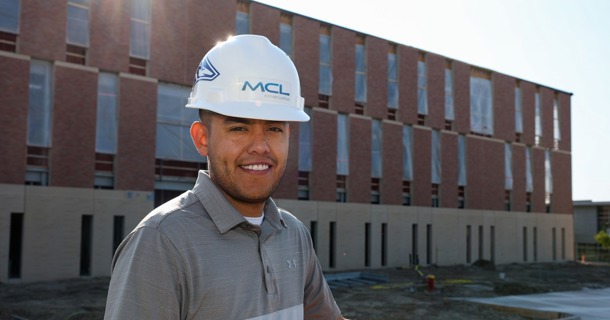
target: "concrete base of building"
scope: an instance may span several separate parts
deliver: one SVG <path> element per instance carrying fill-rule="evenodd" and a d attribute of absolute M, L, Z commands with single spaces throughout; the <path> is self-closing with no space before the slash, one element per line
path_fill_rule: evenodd
<path fill-rule="evenodd" d="M 380 205 L 290 200 L 278 199 L 277 204 L 297 216 L 310 230 L 321 265 L 325 271 L 341 271 L 370 268 L 399 267 L 418 265 L 450 265 L 469 264 L 479 260 L 488 260 L 498 264 L 521 262 L 542 262 L 574 260 L 573 215 Z M 84 277 L 109 276 L 114 247 L 154 208 L 154 192 L 29 186 L 0 184 L 0 282 L 32 282 Z"/>

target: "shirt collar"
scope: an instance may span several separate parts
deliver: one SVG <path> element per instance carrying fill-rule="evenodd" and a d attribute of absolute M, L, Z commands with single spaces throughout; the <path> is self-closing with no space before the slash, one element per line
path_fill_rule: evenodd
<path fill-rule="evenodd" d="M 221 234 L 225 233 L 242 223 L 247 221 L 228 201 L 225 196 L 215 183 L 210 178 L 207 171 L 199 171 L 197 181 L 193 189 L 193 191 L 214 223 Z M 279 229 L 286 226 L 282 218 L 279 210 L 272 199 L 270 197 L 266 202 L 264 208 L 265 221 L 268 221 L 270 225 L 276 229 Z"/>

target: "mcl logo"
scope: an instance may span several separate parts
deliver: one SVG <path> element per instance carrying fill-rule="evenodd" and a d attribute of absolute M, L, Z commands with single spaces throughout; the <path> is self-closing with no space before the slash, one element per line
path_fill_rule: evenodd
<path fill-rule="evenodd" d="M 243 86 L 241 90 L 245 92 L 247 88 L 252 91 L 256 91 L 260 88 L 261 92 L 266 92 L 278 94 L 289 96 L 291 94 L 283 91 L 283 85 L 281 84 L 269 82 L 269 83 L 258 82 L 257 84 L 253 86 L 250 82 L 246 81 L 245 81 Z"/>

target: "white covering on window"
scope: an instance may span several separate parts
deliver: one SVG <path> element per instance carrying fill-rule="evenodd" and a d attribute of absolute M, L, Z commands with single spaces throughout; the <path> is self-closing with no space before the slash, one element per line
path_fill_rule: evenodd
<path fill-rule="evenodd" d="M 67 43 L 81 46 L 82 47 L 89 47 L 89 14 L 90 0 L 68 0 L 67 25 Z"/>
<path fill-rule="evenodd" d="M 96 129 L 96 152 L 100 153 L 113 154 L 117 154 L 118 112 L 117 114 L 118 100 L 118 78 L 115 74 L 100 72 L 98 79 L 98 91 L 97 106 Z"/>
<path fill-rule="evenodd" d="M 190 88 L 188 87 L 159 83 L 157 95 L 157 119 L 156 142 L 156 157 L 161 159 L 198 162 L 205 161 L 197 151 L 190 136 L 190 127 L 192 123 L 198 119 L 198 109 L 186 108 L 185 106 L 190 93 Z"/>
<path fill-rule="evenodd" d="M 356 60 L 355 71 L 355 101 L 363 103 L 367 101 L 367 95 L 366 62 L 366 54 L 365 45 L 361 44 L 356 44 L 355 47 Z"/>
<path fill-rule="evenodd" d="M 349 175 L 349 147 L 348 124 L 348 120 L 347 115 L 343 114 L 339 114 L 337 119 L 338 123 L 337 128 L 337 139 L 338 137 L 337 146 L 337 175 Z"/>
<path fill-rule="evenodd" d="M 398 77 L 397 58 L 395 53 L 388 53 L 388 108 L 393 109 L 398 109 L 399 98 L 398 81 Z"/>
<path fill-rule="evenodd" d="M 471 115 L 470 119 L 471 129 L 474 132 L 487 135 L 493 135 L 493 110 L 492 89 L 491 80 L 478 77 L 470 77 L 470 107 Z"/>
<path fill-rule="evenodd" d="M 418 61 L 418 114 L 427 115 L 428 113 L 427 89 L 427 82 L 426 65 L 424 61 Z"/>
<path fill-rule="evenodd" d="M 405 125 L 403 127 L 402 145 L 403 143 L 403 180 L 408 181 L 413 181 L 413 160 L 412 153 L 413 155 L 412 144 L 412 130 L 411 126 Z"/>
<path fill-rule="evenodd" d="M 29 146 L 51 147 L 52 125 L 51 127 L 52 111 L 52 93 L 51 91 L 52 67 L 51 63 L 38 60 L 31 60 L 30 66 L 28 120 L 28 129 L 27 142 Z"/>
<path fill-rule="evenodd" d="M 541 107 L 540 94 L 537 92 L 535 95 L 535 136 L 537 137 L 541 137 L 542 135 L 542 121 L 541 117 L 542 117 L 541 111 Z"/>
<path fill-rule="evenodd" d="M 372 120 L 372 135 L 371 154 L 372 158 L 371 163 L 371 177 L 376 178 L 382 178 L 382 158 L 383 154 L 382 147 L 382 122 L 379 120 Z"/>
<path fill-rule="evenodd" d="M 434 184 L 441 184 L 441 148 L 440 131 L 436 130 L 432 130 L 431 147 L 431 182 Z"/>
<path fill-rule="evenodd" d="M 505 190 L 512 190 L 513 188 L 513 182 L 512 161 L 512 153 L 511 144 L 509 143 L 505 143 Z"/>
<path fill-rule="evenodd" d="M 526 192 L 532 192 L 533 190 L 533 185 L 532 164 L 532 154 L 531 147 L 527 147 L 525 150 L 525 158 L 526 164 L 525 162 L 526 174 Z"/>
<path fill-rule="evenodd" d="M 466 163 L 466 139 L 465 135 L 460 134 L 458 137 L 458 186 L 467 186 Z"/>
<path fill-rule="evenodd" d="M 521 88 L 519 87 L 515 87 L 515 132 L 518 133 L 523 133 L 523 124 L 522 105 L 522 99 Z"/>
<path fill-rule="evenodd" d="M 455 120 L 454 111 L 454 107 L 453 84 L 453 74 L 452 69 L 446 68 L 445 71 L 445 120 Z"/>
<path fill-rule="evenodd" d="M 553 115 L 554 133 L 554 140 L 556 141 L 560 141 L 561 139 L 560 125 L 559 116 L 559 103 L 557 98 L 554 99 L 553 111 Z"/>
<path fill-rule="evenodd" d="M 130 56 L 145 59 L 149 59 L 150 37 L 151 9 L 150 0 L 131 0 L 131 15 L 130 38 Z"/>
<path fill-rule="evenodd" d="M 300 171 L 311 172 L 312 168 L 312 156 L 311 143 L 312 139 L 311 134 L 312 120 L 304 122 L 299 122 L 299 141 L 298 150 L 299 154 L 298 163 L 298 170 Z M 304 108 L 305 112 L 309 115 L 311 115 L 311 108 Z"/>
<path fill-rule="evenodd" d="M 332 85 L 331 48 L 331 40 L 330 35 L 320 34 L 319 39 L 319 80 L 319 93 L 324 95 L 331 96 L 332 94 Z"/>

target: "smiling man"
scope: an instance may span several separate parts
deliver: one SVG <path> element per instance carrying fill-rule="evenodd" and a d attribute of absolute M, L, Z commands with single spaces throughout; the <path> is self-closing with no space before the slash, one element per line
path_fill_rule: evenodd
<path fill-rule="evenodd" d="M 195 74 L 195 82 L 187 107 L 200 109 L 200 121 L 193 122 L 190 135 L 199 153 L 208 159 L 208 172 L 201 172 L 193 189 L 155 209 L 126 238 L 118 248 L 113 260 L 113 269 L 104 319 L 245 319 L 268 320 L 293 319 L 343 319 L 325 280 L 306 227 L 290 213 L 277 207 L 271 197 L 283 177 L 288 155 L 290 130 L 289 122 L 310 120 L 303 110 L 298 74 L 291 60 L 278 48 L 261 36 L 241 34 L 215 46 L 202 60 Z"/>

